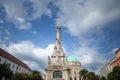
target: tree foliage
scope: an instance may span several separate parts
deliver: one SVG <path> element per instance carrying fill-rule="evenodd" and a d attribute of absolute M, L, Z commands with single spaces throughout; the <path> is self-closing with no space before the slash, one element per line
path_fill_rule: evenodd
<path fill-rule="evenodd" d="M 120 80 L 120 66 L 117 66 L 113 68 L 113 71 L 108 74 L 107 77 L 108 80 Z"/>
<path fill-rule="evenodd" d="M 33 75 L 37 75 L 41 73 L 40 72 L 35 70 L 33 70 L 32 73 Z"/>
<path fill-rule="evenodd" d="M 103 75 L 101 78 L 100 76 L 100 80 L 107 80 Z"/>
<path fill-rule="evenodd" d="M 88 72 L 88 70 L 86 69 L 84 69 L 82 70 L 78 73 L 82 76 L 86 75 Z"/>
<path fill-rule="evenodd" d="M 87 75 L 87 80 L 99 80 L 99 77 L 97 75 L 96 76 L 94 72 L 89 72 Z"/>
<path fill-rule="evenodd" d="M 97 75 L 93 72 L 89 72 L 88 70 L 84 69 L 79 72 L 79 73 L 81 77 L 81 79 L 79 80 L 99 80 L 99 76 Z"/>
<path fill-rule="evenodd" d="M 72 78 L 71 76 L 69 80 L 72 80 Z"/>
<path fill-rule="evenodd" d="M 120 66 L 115 66 L 117 67 L 114 67 L 112 72 L 108 73 L 107 78 L 103 76 L 101 77 L 100 77 L 93 72 L 89 72 L 88 70 L 84 69 L 79 72 L 80 76 L 81 76 L 81 80 L 120 80 Z"/>
<path fill-rule="evenodd" d="M 26 80 L 28 76 L 27 74 L 23 73 L 16 73 L 13 78 L 13 80 Z"/>
<path fill-rule="evenodd" d="M 0 80 L 4 77 L 6 79 L 10 79 L 11 80 L 13 75 L 13 73 L 10 68 L 8 64 L 0 64 Z"/>
<path fill-rule="evenodd" d="M 29 75 L 24 73 L 15 73 L 14 76 L 12 71 L 13 70 L 11 70 L 9 65 L 7 64 L 0 64 L 0 80 L 2 80 L 3 76 L 5 79 L 6 80 L 43 80 L 41 75 L 40 75 L 39 71 L 32 71 L 32 74 Z"/>
<path fill-rule="evenodd" d="M 87 78 L 88 70 L 86 69 L 84 69 L 79 72 L 79 73 L 82 79 L 85 80 Z"/>
<path fill-rule="evenodd" d="M 40 71 L 32 71 L 32 74 L 28 75 L 23 73 L 16 73 L 13 80 L 43 80 L 39 72 Z"/>

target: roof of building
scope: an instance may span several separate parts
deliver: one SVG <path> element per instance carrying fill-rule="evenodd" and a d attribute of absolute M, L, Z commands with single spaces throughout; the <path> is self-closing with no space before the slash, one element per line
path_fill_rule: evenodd
<path fill-rule="evenodd" d="M 117 54 L 120 50 L 120 48 L 118 48 L 115 53 Z"/>
<path fill-rule="evenodd" d="M 70 56 L 67 58 L 68 62 L 79 62 L 79 59 L 75 57 L 71 56 Z"/>
<path fill-rule="evenodd" d="M 0 48 L 0 56 L 2 56 L 15 63 L 19 65 L 20 66 L 24 67 L 26 69 L 31 70 L 27 65 L 18 59 L 7 52 Z"/>

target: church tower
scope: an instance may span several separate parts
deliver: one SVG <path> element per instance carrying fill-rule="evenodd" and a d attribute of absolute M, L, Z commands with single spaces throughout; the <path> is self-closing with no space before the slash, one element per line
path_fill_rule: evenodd
<path fill-rule="evenodd" d="M 65 60 L 65 56 L 62 46 L 61 33 L 61 31 L 60 33 L 61 29 L 60 24 L 57 24 L 57 28 L 56 39 L 56 44 L 55 44 L 53 53 L 51 57 L 51 65 L 60 65 L 64 66 L 66 61 L 65 62 L 66 58 Z"/>
<path fill-rule="evenodd" d="M 67 80 L 68 78 L 68 70 L 66 68 L 67 64 L 67 60 L 64 53 L 62 45 L 61 34 L 61 29 L 60 24 L 57 24 L 56 38 L 56 42 L 54 48 L 53 53 L 50 58 L 49 56 L 48 59 L 48 68 L 46 70 L 46 80 Z"/>
<path fill-rule="evenodd" d="M 78 59 L 77 58 L 72 56 L 66 57 L 62 46 L 61 33 L 61 29 L 60 24 L 57 24 L 56 39 L 56 41 L 52 55 L 48 57 L 48 66 L 46 70 L 46 79 L 44 80 L 70 80 L 71 77 L 72 79 L 73 80 L 80 80 L 80 78 L 79 71 L 84 68 L 81 67 L 81 65 Z"/>

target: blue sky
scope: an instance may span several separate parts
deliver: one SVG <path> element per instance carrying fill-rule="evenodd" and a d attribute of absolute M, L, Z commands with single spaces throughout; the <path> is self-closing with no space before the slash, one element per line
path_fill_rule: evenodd
<path fill-rule="evenodd" d="M 118 0 L 0 0 L 0 47 L 9 52 L 30 66 L 31 69 L 36 69 L 44 72 L 44 70 L 47 66 L 47 57 L 52 54 L 54 43 L 55 45 L 56 29 L 56 23 L 60 21 L 62 30 L 61 32 L 63 48 L 64 46 L 66 56 L 77 56 L 81 62 L 82 66 L 86 67 L 88 70 L 97 72 L 100 68 L 115 56 L 115 50 L 120 47 L 120 36 L 119 38 L 120 32 L 120 1 Z"/>

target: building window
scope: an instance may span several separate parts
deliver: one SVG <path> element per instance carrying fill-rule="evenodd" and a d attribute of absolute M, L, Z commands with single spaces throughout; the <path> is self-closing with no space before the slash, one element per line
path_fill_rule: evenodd
<path fill-rule="evenodd" d="M 8 64 L 9 68 L 11 65 L 9 62 Z"/>
<path fill-rule="evenodd" d="M 53 78 L 62 78 L 62 72 L 60 71 L 54 71 L 53 74 Z"/>
<path fill-rule="evenodd" d="M 13 64 L 12 68 L 14 69 L 15 66 Z"/>
<path fill-rule="evenodd" d="M 16 68 L 17 72 L 18 70 L 18 65 Z"/>
<path fill-rule="evenodd" d="M 6 61 L 3 63 L 6 64 Z"/>
<path fill-rule="evenodd" d="M 19 72 L 21 69 L 22 68 L 19 68 Z"/>

